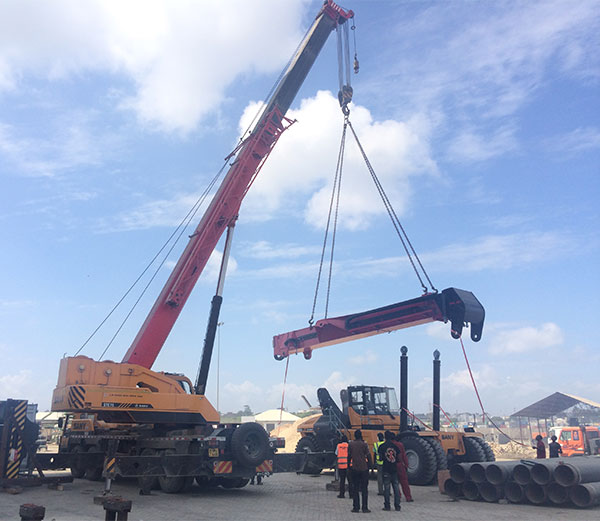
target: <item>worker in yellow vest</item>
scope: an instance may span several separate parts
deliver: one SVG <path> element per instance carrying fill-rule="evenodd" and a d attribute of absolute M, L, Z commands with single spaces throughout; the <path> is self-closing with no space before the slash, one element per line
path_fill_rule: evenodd
<path fill-rule="evenodd" d="M 380 456 L 378 450 L 380 445 L 384 444 L 384 436 L 381 432 L 377 434 L 378 440 L 373 445 L 374 460 L 377 468 L 378 495 L 383 495 L 384 491 L 383 482 L 383 461 Z"/>
<path fill-rule="evenodd" d="M 339 481 L 339 491 L 338 498 L 345 498 L 345 487 L 346 479 L 348 476 L 348 437 L 342 434 L 341 441 L 337 445 L 335 453 L 337 457 L 337 469 Z M 350 488 L 350 483 L 348 480 L 349 490 Z M 352 496 L 350 489 L 349 491 L 350 496 Z"/>

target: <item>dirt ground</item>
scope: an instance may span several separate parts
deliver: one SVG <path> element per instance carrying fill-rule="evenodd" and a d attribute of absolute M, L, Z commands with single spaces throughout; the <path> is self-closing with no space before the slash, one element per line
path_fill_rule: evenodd
<path fill-rule="evenodd" d="M 327 491 L 326 486 L 332 479 L 332 475 L 325 473 L 316 477 L 292 474 L 279 474 L 266 478 L 263 486 L 249 485 L 241 489 L 228 490 L 216 488 L 203 491 L 196 487 L 186 494 L 169 495 L 157 490 L 149 496 L 139 496 L 136 481 L 118 481 L 113 486 L 113 492 L 134 502 L 128 521 L 158 521 L 171 520 L 184 521 L 213 520 L 284 521 L 346 520 L 351 517 L 351 502 L 348 498 L 338 499 L 335 492 Z M 376 495 L 376 482 L 372 480 L 369 485 L 369 506 L 372 511 L 367 517 L 372 520 L 407 519 L 414 521 L 477 521 L 486 520 L 511 521 L 518 519 L 535 521 L 560 520 L 571 521 L 600 519 L 600 507 L 586 510 L 571 508 L 539 507 L 528 505 L 498 504 L 452 500 L 440 494 L 437 486 L 413 487 L 414 503 L 402 503 L 401 513 L 382 511 L 382 498 Z M 103 482 L 76 481 L 65 485 L 62 491 L 50 490 L 45 486 L 29 488 L 16 496 L 0 492 L 0 521 L 18 520 L 19 505 L 26 503 L 46 506 L 45 521 L 89 521 L 106 519 L 103 507 L 93 503 L 93 498 L 103 491 Z M 356 514 L 362 518 L 367 514 Z"/>

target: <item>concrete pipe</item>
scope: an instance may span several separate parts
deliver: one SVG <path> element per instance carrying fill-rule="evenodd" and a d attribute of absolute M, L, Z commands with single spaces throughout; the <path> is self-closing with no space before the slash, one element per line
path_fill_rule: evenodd
<path fill-rule="evenodd" d="M 540 505 L 546 503 L 547 499 L 548 499 L 546 489 L 542 486 L 535 483 L 529 483 L 525 489 L 525 494 L 527 499 L 533 504 Z"/>
<path fill-rule="evenodd" d="M 570 489 L 570 499 L 577 507 L 586 508 L 600 504 L 600 482 L 594 482 L 592 483 L 587 483 L 576 485 Z"/>
<path fill-rule="evenodd" d="M 488 482 L 484 482 L 479 484 L 479 492 L 482 498 L 487 502 L 496 502 L 504 497 L 504 491 L 502 486 L 495 485 Z"/>
<path fill-rule="evenodd" d="M 497 462 L 475 462 L 477 463 L 472 463 L 468 471 L 468 479 L 477 483 L 481 483 L 486 481 L 486 470 L 492 465 Z"/>
<path fill-rule="evenodd" d="M 552 481 L 553 481 L 553 472 L 557 465 L 565 463 L 564 459 L 554 459 L 550 460 L 541 460 L 534 464 L 530 471 L 531 477 L 531 481 L 540 485 L 546 485 Z"/>
<path fill-rule="evenodd" d="M 512 477 L 514 481 L 523 486 L 528 485 L 531 481 L 531 469 L 534 464 L 535 463 L 524 460 L 520 460 L 522 461 L 514 467 Z"/>
<path fill-rule="evenodd" d="M 569 500 L 569 488 L 563 486 L 555 482 L 553 482 L 546 486 L 547 496 L 551 503 L 558 505 L 561 505 L 565 503 Z"/>
<path fill-rule="evenodd" d="M 474 501 L 478 500 L 480 497 L 479 489 L 477 484 L 471 481 L 465 481 L 462 485 L 462 489 L 464 497 L 469 500 Z"/>
<path fill-rule="evenodd" d="M 581 457 L 569 459 L 569 463 L 558 465 L 554 468 L 553 475 L 555 481 L 564 486 L 572 486 L 581 483 L 596 482 L 600 482 L 600 457 L 592 456 L 594 457 Z"/>
<path fill-rule="evenodd" d="M 455 464 L 451 466 L 450 471 L 450 475 L 452 479 L 458 483 L 464 483 L 468 478 L 468 474 L 470 467 L 475 463 L 464 463 L 460 464 Z"/>
<path fill-rule="evenodd" d="M 447 495 L 452 498 L 458 498 L 463 495 L 462 488 L 462 484 L 457 482 L 452 479 L 447 479 L 444 483 L 444 490 Z"/>
<path fill-rule="evenodd" d="M 526 499 L 525 490 L 524 486 L 512 481 L 506 483 L 504 492 L 507 500 L 512 503 L 523 503 Z"/>
<path fill-rule="evenodd" d="M 485 467 L 485 478 L 492 484 L 498 485 L 503 484 L 509 480 L 516 465 L 521 464 L 516 461 L 505 461 L 503 462 L 494 462 Z"/>

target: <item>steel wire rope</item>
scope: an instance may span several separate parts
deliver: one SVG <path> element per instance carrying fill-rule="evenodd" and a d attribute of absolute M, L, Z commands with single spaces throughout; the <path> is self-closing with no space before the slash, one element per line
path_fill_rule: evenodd
<path fill-rule="evenodd" d="M 224 164 L 195 203 L 161 247 L 136 279 L 112 308 L 109 312 L 74 354 L 73 356 L 77 356 L 92 339 L 112 315 L 139 282 L 176 235 L 178 236 L 175 241 L 167 253 L 167 255 L 158 267 L 151 280 L 152 281 L 172 250 L 206 198 L 206 197 L 222 173 L 224 168 L 227 163 Z M 102 357 L 110 345 L 102 352 Z M 133 309 L 126 316 L 129 317 Z M 134 306 L 139 302 L 139 297 Z M 123 327 L 123 323 L 119 330 Z"/>
<path fill-rule="evenodd" d="M 226 160 L 222 167 L 212 179 L 209 184 L 199 198 L 179 224 L 174 233 L 179 229 L 179 233 L 160 263 L 157 267 L 152 276 L 134 303 L 100 356 L 100 360 L 110 347 L 135 309 L 162 267 L 182 236 L 185 231 L 219 178 L 228 162 Z M 169 243 L 165 243 L 162 249 Z"/>
<path fill-rule="evenodd" d="M 380 181 L 373 168 L 355 131 L 351 122 L 347 122 L 358 146 L 367 167 L 390 218 L 395 229 L 418 279 L 425 293 L 428 293 L 428 287 L 425 285 L 412 257 L 414 256 L 423 274 L 432 290 L 436 293 L 438 292 L 427 273 L 411 242 L 394 209 Z"/>
<path fill-rule="evenodd" d="M 331 222 L 332 212 L 338 183 L 338 179 L 340 175 L 340 165 L 343 164 L 342 156 L 345 149 L 345 144 L 348 118 L 345 115 L 342 135 L 341 137 L 332 191 L 330 202 L 328 215 L 324 237 L 316 285 L 311 315 L 308 324 L 312 327 L 314 323 L 314 318 L 320 285 L 321 277 L 328 238 L 329 230 Z M 338 198 L 338 205 L 339 203 L 339 196 Z"/>
<path fill-rule="evenodd" d="M 471 380 L 480 406 L 482 411 L 482 418 L 484 422 L 486 417 L 487 417 L 490 423 L 495 427 L 497 431 L 504 435 L 510 440 L 522 446 L 526 447 L 528 446 L 516 440 L 510 436 L 500 429 L 485 410 L 471 369 L 469 361 L 463 341 L 462 340 L 462 336 L 459 337 L 464 357 Z"/>

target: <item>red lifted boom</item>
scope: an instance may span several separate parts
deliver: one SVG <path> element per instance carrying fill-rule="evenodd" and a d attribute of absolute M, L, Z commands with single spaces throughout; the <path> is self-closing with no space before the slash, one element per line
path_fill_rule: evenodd
<path fill-rule="evenodd" d="M 466 323 L 471 323 L 471 340 L 480 341 L 485 315 L 485 310 L 473 293 L 455 288 L 448 288 L 439 293 L 427 294 L 417 298 L 360 313 L 338 317 L 319 320 L 314 326 L 278 335 L 273 338 L 274 354 L 275 359 L 282 360 L 291 354 L 302 352 L 305 358 L 310 360 L 313 350 L 319 348 L 435 321 L 451 322 L 451 335 L 455 338 L 459 338 Z"/>
<path fill-rule="evenodd" d="M 151 368 L 208 260 L 225 230 L 234 224 L 244 197 L 281 134 L 292 123 L 285 115 L 313 64 L 331 32 L 353 16 L 353 11 L 346 11 L 330 0 L 326 0 L 305 38 L 249 136 L 231 155 L 228 159 L 235 157 L 222 183 L 200 222 L 141 328 L 121 362 L 137 364 L 146 368 Z"/>

